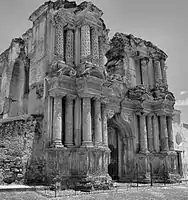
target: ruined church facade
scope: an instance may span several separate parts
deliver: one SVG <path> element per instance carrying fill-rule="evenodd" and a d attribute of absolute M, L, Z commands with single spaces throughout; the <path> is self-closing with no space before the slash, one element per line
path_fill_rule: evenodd
<path fill-rule="evenodd" d="M 35 143 L 30 163 L 34 160 L 41 159 L 45 160 L 44 170 L 46 175 L 53 171 L 57 171 L 60 176 L 65 179 L 76 178 L 84 179 L 134 181 L 139 171 L 139 179 L 143 181 L 150 180 L 151 165 L 154 177 L 158 179 L 165 173 L 169 179 L 174 175 L 178 174 L 177 154 L 174 149 L 174 145 L 172 129 L 172 116 L 174 109 L 175 98 L 168 88 L 165 60 L 168 56 L 152 43 L 133 36 L 117 32 L 109 42 L 108 31 L 102 18 L 102 11 L 90 2 L 83 2 L 78 5 L 74 2 L 59 0 L 55 2 L 46 2 L 33 12 L 29 19 L 34 24 L 21 38 L 13 40 L 9 49 L 2 53 L 0 57 L 1 69 L 1 85 L 0 108 L 2 120 L 13 117 L 27 115 L 38 116 L 42 118 L 40 136 L 37 143 Z"/>

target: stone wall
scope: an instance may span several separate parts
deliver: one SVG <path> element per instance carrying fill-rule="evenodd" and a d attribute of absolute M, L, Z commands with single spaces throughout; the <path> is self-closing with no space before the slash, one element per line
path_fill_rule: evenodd
<path fill-rule="evenodd" d="M 18 116 L 20 117 L 8 118 L 0 121 L 0 184 L 9 183 L 9 184 L 13 182 L 17 183 L 21 183 L 25 182 L 27 178 L 26 174 L 27 168 L 34 153 L 33 151 L 39 142 L 41 133 L 39 128 L 40 122 L 36 118 L 29 116 Z"/>
<path fill-rule="evenodd" d="M 27 104 L 26 106 L 28 91 L 27 89 L 29 84 L 27 76 L 28 76 L 29 61 L 25 53 L 25 44 L 22 38 L 16 38 L 14 39 L 13 39 L 9 48 L 4 52 L 0 55 L 0 64 L 2 80 L 0 90 L 1 88 L 0 99 L 0 113 L 3 117 L 3 118 L 16 116 L 18 115 L 22 115 L 26 113 L 27 113 Z"/>
<path fill-rule="evenodd" d="M 184 123 L 183 123 L 179 120 L 176 120 L 178 118 L 180 119 L 180 114 L 179 112 L 179 116 L 174 115 L 175 121 L 174 119 L 173 122 L 173 133 L 175 144 L 175 150 L 180 153 L 180 158 L 178 158 L 182 160 L 182 166 L 181 164 L 180 168 L 183 178 L 187 179 L 188 177 L 188 125 Z"/>

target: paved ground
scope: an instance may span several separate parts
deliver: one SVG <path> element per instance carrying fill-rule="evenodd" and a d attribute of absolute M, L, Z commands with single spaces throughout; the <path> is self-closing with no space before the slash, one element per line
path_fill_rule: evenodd
<path fill-rule="evenodd" d="M 53 199 L 62 200 L 66 199 L 69 200 L 121 200 L 125 200 L 123 199 L 130 200 L 165 200 L 188 200 L 188 184 L 172 185 L 156 185 L 153 187 L 148 186 L 144 185 L 145 186 L 141 186 L 137 189 L 136 187 L 131 187 L 124 184 L 125 185 L 121 185 L 121 187 L 116 190 L 110 191 L 106 191 L 96 192 L 91 194 L 87 193 L 82 193 L 78 192 L 77 191 L 76 196 L 74 191 L 67 191 L 59 192 L 57 193 L 58 197 L 54 199 L 54 192 L 52 191 L 41 191 L 34 192 L 30 191 L 26 192 L 0 192 L 0 200 L 55 200 Z"/>

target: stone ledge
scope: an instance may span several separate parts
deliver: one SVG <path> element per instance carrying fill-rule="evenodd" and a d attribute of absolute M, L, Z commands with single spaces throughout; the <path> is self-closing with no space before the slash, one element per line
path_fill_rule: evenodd
<path fill-rule="evenodd" d="M 30 119 L 37 118 L 39 117 L 40 118 L 44 117 L 42 115 L 38 115 L 26 114 L 27 115 L 22 115 L 13 117 L 9 117 L 4 119 L 0 119 L 0 126 L 2 124 L 11 122 L 16 121 L 26 121 Z"/>
<path fill-rule="evenodd" d="M 22 191 L 29 191 L 44 190 L 49 189 L 49 187 L 47 186 L 36 186 L 20 185 L 1 185 L 0 188 L 0 192 L 5 192 L 12 191 L 10 192 L 17 191 L 15 192 Z"/>

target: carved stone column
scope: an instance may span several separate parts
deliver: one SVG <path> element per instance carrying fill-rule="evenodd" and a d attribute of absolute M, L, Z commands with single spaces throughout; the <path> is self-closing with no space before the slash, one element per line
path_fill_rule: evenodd
<path fill-rule="evenodd" d="M 154 71 L 155 77 L 155 85 L 161 84 L 162 82 L 162 73 L 161 69 L 160 62 L 159 60 L 154 60 L 154 67 L 155 73 Z"/>
<path fill-rule="evenodd" d="M 163 78 L 163 82 L 166 86 L 167 84 L 167 74 L 166 69 L 167 71 L 167 66 L 165 66 L 165 62 L 163 58 L 161 61 L 160 60 L 162 70 Z"/>
<path fill-rule="evenodd" d="M 56 19 L 55 22 L 56 20 L 55 27 L 55 55 L 57 59 L 57 60 L 64 61 L 64 24 L 60 21 Z"/>
<path fill-rule="evenodd" d="M 149 88 L 152 89 L 153 89 L 155 85 L 154 84 L 154 69 L 153 71 L 154 67 L 153 69 L 153 63 L 151 58 L 149 58 L 148 65 L 148 80 Z"/>
<path fill-rule="evenodd" d="M 101 111 L 101 100 L 99 98 L 95 98 L 94 101 L 94 113 L 95 117 L 94 115 L 95 119 L 95 145 L 98 146 L 102 146 L 102 126 Z"/>
<path fill-rule="evenodd" d="M 78 97 L 75 101 L 74 117 L 74 138 L 75 144 L 76 146 L 80 146 L 81 144 L 81 99 L 79 98 Z"/>
<path fill-rule="evenodd" d="M 82 125 L 83 125 L 82 129 L 83 131 L 83 137 L 82 146 L 87 147 L 91 147 L 93 146 L 92 139 L 91 121 L 91 98 L 87 97 L 85 97 L 83 98 L 82 111 L 83 109 L 82 115 L 83 115 L 82 117 L 83 121 Z"/>
<path fill-rule="evenodd" d="M 57 96 L 55 97 L 54 98 L 54 104 L 53 109 L 54 107 L 53 116 L 53 146 L 56 147 L 60 147 L 64 146 L 62 144 L 62 98 L 61 96 Z"/>
<path fill-rule="evenodd" d="M 129 58 L 128 56 L 128 63 L 126 63 L 125 74 L 125 81 L 127 85 L 131 87 L 135 87 L 136 85 L 136 73 L 135 62 L 134 58 L 130 56 Z M 126 62 L 125 60 L 124 58 L 124 62 Z"/>
<path fill-rule="evenodd" d="M 65 113 L 65 145 L 69 147 L 72 147 L 73 145 L 73 99 L 75 99 L 71 96 L 66 96 L 66 100 Z"/>
<path fill-rule="evenodd" d="M 52 119 L 52 97 L 50 97 L 50 94 L 47 99 L 47 132 L 49 136 L 49 141 L 53 142 L 51 141 L 53 141 L 52 134 L 52 122 L 53 124 Z"/>
<path fill-rule="evenodd" d="M 74 33 L 72 29 L 68 29 L 66 33 L 66 42 L 65 57 L 66 63 L 70 65 L 73 65 L 74 57 Z"/>
<path fill-rule="evenodd" d="M 174 143 L 173 136 L 172 121 L 172 116 L 168 116 L 167 119 L 167 123 L 168 137 L 169 146 L 169 150 L 172 151 L 174 150 Z"/>
<path fill-rule="evenodd" d="M 150 152 L 153 152 L 153 138 L 152 123 L 152 119 L 151 121 L 152 117 L 151 119 L 152 115 L 148 115 L 147 118 L 147 129 L 148 143 L 148 148 Z"/>
<path fill-rule="evenodd" d="M 90 31 L 90 26 L 86 24 L 87 25 L 83 25 L 81 28 L 81 61 L 84 62 L 82 61 L 87 60 L 88 56 L 92 55 L 91 54 L 91 46 Z"/>
<path fill-rule="evenodd" d="M 140 116 L 139 114 L 140 120 L 140 152 L 143 153 L 147 153 L 148 151 L 147 135 L 146 124 L 146 118 L 145 114 L 141 114 Z"/>
<path fill-rule="evenodd" d="M 147 72 L 148 68 L 148 61 L 145 57 L 144 59 L 141 59 L 141 68 L 142 80 L 142 84 L 146 86 L 147 88 L 148 84 L 148 70 Z"/>
<path fill-rule="evenodd" d="M 103 145 L 104 147 L 108 147 L 108 133 L 107 120 L 107 116 L 106 107 L 104 103 L 102 106 L 102 126 L 103 140 Z"/>
<path fill-rule="evenodd" d="M 152 125 L 153 123 L 153 129 L 154 143 L 154 148 L 155 152 L 159 152 L 160 151 L 159 146 L 159 127 L 158 118 L 155 114 L 152 119 L 153 119 Z"/>
<path fill-rule="evenodd" d="M 91 46 L 92 50 L 92 63 L 95 64 L 99 65 L 99 44 L 98 35 L 98 31 L 96 27 L 92 27 L 91 32 L 91 44 L 92 48 Z"/>
<path fill-rule="evenodd" d="M 104 40 L 100 35 L 99 40 L 99 65 L 102 69 L 104 67 L 105 61 L 104 49 L 103 46 Z"/>
<path fill-rule="evenodd" d="M 168 143 L 168 139 L 167 126 L 166 119 L 166 115 L 160 115 L 160 135 L 161 133 L 160 137 L 161 151 L 164 152 L 168 151 L 169 150 Z"/>

